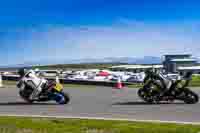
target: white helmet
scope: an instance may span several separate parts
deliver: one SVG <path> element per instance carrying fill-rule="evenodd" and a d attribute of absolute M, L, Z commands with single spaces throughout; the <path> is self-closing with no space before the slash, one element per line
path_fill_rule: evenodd
<path fill-rule="evenodd" d="M 36 72 L 36 73 L 40 71 L 37 67 L 34 71 Z"/>

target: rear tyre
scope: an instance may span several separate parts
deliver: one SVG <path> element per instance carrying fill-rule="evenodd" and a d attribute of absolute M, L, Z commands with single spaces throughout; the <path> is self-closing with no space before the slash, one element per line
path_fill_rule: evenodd
<path fill-rule="evenodd" d="M 65 100 L 64 100 L 63 104 L 68 104 L 70 100 L 70 97 L 68 93 L 62 92 L 62 96 L 63 95 Z"/>
<path fill-rule="evenodd" d="M 64 92 L 60 92 L 62 93 L 57 93 L 55 97 L 55 101 L 59 104 L 68 104 L 70 100 L 69 94 Z"/>

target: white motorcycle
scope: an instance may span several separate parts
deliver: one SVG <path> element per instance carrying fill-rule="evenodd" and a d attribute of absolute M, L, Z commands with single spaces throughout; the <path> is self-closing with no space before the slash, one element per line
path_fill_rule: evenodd
<path fill-rule="evenodd" d="M 69 94 L 63 91 L 63 86 L 59 83 L 58 83 L 55 81 L 48 81 L 48 82 L 44 87 L 43 85 L 43 90 L 36 99 L 32 100 L 29 99 L 30 94 L 32 93 L 33 89 L 25 84 L 24 81 L 20 80 L 17 84 L 17 87 L 20 89 L 19 92 L 20 97 L 26 101 L 26 102 L 31 103 L 36 102 L 34 101 L 40 102 L 55 101 L 59 104 L 65 104 L 69 103 L 70 99 Z"/>

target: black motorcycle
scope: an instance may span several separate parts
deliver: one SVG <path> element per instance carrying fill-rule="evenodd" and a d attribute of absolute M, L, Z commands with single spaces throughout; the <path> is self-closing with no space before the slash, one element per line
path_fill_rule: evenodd
<path fill-rule="evenodd" d="M 138 90 L 138 96 L 143 100 L 149 103 L 158 103 L 162 101 L 168 101 L 172 102 L 175 100 L 179 100 L 183 101 L 187 104 L 194 104 L 198 102 L 199 100 L 199 96 L 194 92 L 187 87 L 189 84 L 191 80 L 192 74 L 193 73 L 189 72 L 183 77 L 179 79 L 174 80 L 170 80 L 172 81 L 172 84 L 170 88 L 168 89 L 165 88 L 167 87 L 165 82 L 157 73 L 148 71 L 146 74 L 146 76 L 144 82 L 144 86 Z"/>

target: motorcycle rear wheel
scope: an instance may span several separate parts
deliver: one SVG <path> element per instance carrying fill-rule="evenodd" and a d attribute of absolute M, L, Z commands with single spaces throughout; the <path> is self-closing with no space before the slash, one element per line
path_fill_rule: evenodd
<path fill-rule="evenodd" d="M 70 97 L 68 93 L 64 92 L 62 92 L 63 96 L 64 96 L 65 100 L 64 104 L 68 104 L 70 100 Z"/>
<path fill-rule="evenodd" d="M 57 93 L 55 99 L 55 101 L 59 104 L 68 104 L 70 100 L 70 97 L 68 93 L 64 92 L 59 92 L 61 93 Z"/>

